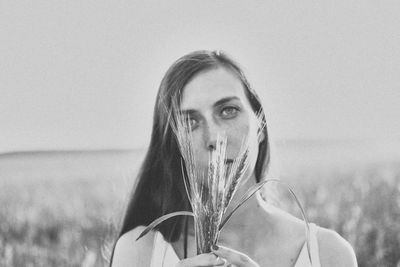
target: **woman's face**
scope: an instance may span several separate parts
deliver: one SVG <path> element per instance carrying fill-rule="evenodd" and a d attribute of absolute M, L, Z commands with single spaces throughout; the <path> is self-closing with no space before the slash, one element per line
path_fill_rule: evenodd
<path fill-rule="evenodd" d="M 246 137 L 249 137 L 250 162 L 249 171 L 253 172 L 258 152 L 258 143 L 257 132 L 259 123 L 245 94 L 243 84 L 237 76 L 225 68 L 221 67 L 197 74 L 184 88 L 181 103 L 181 110 L 183 114 L 189 117 L 192 130 L 193 142 L 194 151 L 197 159 L 202 165 L 207 166 L 209 157 L 209 152 L 215 147 L 218 134 L 227 136 L 227 146 L 226 151 L 227 159 L 235 159 L 239 154 L 241 146 Z"/>

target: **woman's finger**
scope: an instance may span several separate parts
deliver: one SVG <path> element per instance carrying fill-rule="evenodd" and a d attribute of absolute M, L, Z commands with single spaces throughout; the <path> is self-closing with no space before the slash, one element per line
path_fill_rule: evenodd
<path fill-rule="evenodd" d="M 249 257 L 245 254 L 229 248 L 221 246 L 214 245 L 212 249 L 213 253 L 218 256 L 227 260 L 228 262 L 233 264 L 239 267 L 258 267 L 260 266 Z"/>
<path fill-rule="evenodd" d="M 211 253 L 208 254 L 202 254 L 189 258 L 180 261 L 176 266 L 177 267 L 194 267 L 213 266 L 220 266 L 225 264 L 224 260 Z"/>

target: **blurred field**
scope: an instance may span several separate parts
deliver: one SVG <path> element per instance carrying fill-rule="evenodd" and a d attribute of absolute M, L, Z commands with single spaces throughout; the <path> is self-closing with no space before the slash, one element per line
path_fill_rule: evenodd
<path fill-rule="evenodd" d="M 359 266 L 400 266 L 400 162 L 382 163 L 339 171 L 335 170 L 323 171 L 315 169 L 299 172 L 295 180 L 289 181 L 306 209 L 309 220 L 327 228 L 334 229 L 347 240 L 351 243 L 356 252 Z M 292 212 L 300 216 L 296 207 L 291 207 Z"/>
<path fill-rule="evenodd" d="M 88 155 L 84 153 L 60 153 L 0 156 L 0 266 L 107 266 L 110 252 L 136 169 L 144 151 L 140 151 L 132 153 L 108 153 Z M 356 250 L 359 266 L 398 266 L 400 262 L 400 161 L 390 160 L 359 161 L 342 166 L 338 160 L 335 164 L 324 164 L 320 161 L 296 164 L 295 155 L 291 152 L 280 157 L 287 161 L 291 154 L 291 165 L 285 165 L 285 170 L 281 178 L 292 185 L 305 207 L 310 220 L 322 226 L 334 229 L 349 241 Z M 295 207 L 288 207 L 296 213 Z"/>

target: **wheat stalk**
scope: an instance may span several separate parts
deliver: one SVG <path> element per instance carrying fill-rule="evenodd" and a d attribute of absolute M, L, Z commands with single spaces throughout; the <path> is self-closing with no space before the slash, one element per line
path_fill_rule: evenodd
<path fill-rule="evenodd" d="M 204 172 L 199 165 L 194 152 L 192 130 L 190 126 L 189 118 L 180 112 L 177 103 L 174 101 L 173 106 L 174 113 L 172 116 L 171 126 L 177 138 L 179 148 L 184 162 L 186 173 L 183 171 L 184 180 L 194 217 L 195 231 L 198 254 L 211 252 L 211 246 L 217 242 L 219 235 L 219 228 L 224 214 L 237 189 L 237 188 L 249 165 L 248 154 L 248 142 L 246 137 L 242 143 L 239 154 L 232 162 L 228 162 L 226 153 L 227 143 L 227 136 L 223 133 L 219 133 L 217 137 L 215 149 L 210 151 L 208 163 L 207 173 Z"/>
<path fill-rule="evenodd" d="M 194 217 L 195 236 L 197 248 L 197 254 L 207 253 L 211 252 L 212 245 L 216 244 L 221 230 L 237 209 L 265 184 L 271 181 L 282 183 L 278 180 L 274 179 L 265 180 L 249 188 L 236 205 L 228 214 L 226 214 L 227 208 L 236 192 L 246 171 L 249 166 L 249 141 L 247 136 L 243 139 L 238 156 L 234 159 L 230 166 L 227 166 L 226 148 L 228 139 L 224 133 L 218 133 L 215 150 L 210 151 L 207 172 L 206 174 L 197 163 L 196 155 L 194 153 L 192 130 L 190 125 L 189 118 L 180 112 L 178 103 L 172 100 L 172 111 L 166 108 L 171 127 L 176 137 L 182 157 L 181 163 L 183 179 L 186 191 L 192 208 L 192 212 L 181 211 L 165 215 L 157 219 L 148 226 L 139 237 L 140 238 L 159 224 L 165 220 L 177 216 L 186 215 L 190 215 Z M 293 191 L 287 184 L 288 189 L 294 197 L 301 211 L 306 226 L 307 246 L 309 249 L 309 230 L 308 221 L 301 205 Z M 256 115 L 259 126 L 258 139 L 267 125 L 259 111 Z M 311 257 L 309 253 L 310 261 Z"/>

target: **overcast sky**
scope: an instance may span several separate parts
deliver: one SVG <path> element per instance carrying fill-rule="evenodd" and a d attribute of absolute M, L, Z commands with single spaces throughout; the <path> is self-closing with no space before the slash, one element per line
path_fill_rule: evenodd
<path fill-rule="evenodd" d="M 96 1 L 44 0 L 26 1 L 2 0 L 0 4 L 0 151 L 64 149 L 110 149 L 145 147 L 149 140 L 155 96 L 162 76 L 171 63 L 183 54 L 200 49 L 223 49 L 243 66 L 251 83 L 263 100 L 271 133 L 275 139 L 304 138 L 340 139 L 345 138 L 369 138 L 392 139 L 399 137 L 400 127 L 400 22 L 400 1 L 390 1 L 253 1 L 216 0 L 212 1 Z"/>

